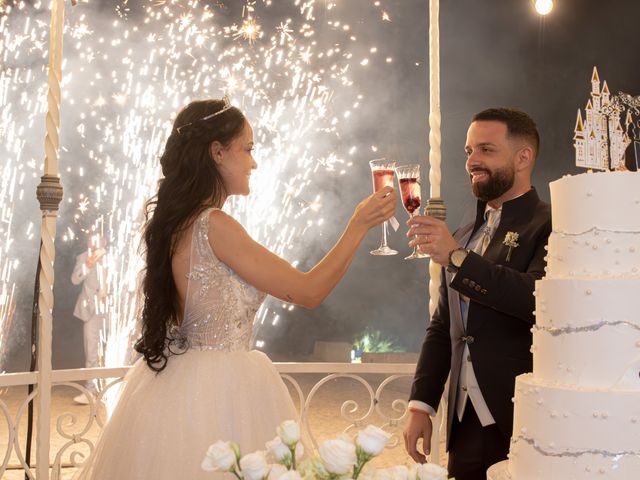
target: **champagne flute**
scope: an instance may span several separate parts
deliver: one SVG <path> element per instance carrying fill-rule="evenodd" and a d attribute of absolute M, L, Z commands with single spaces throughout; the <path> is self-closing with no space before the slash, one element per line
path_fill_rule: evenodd
<path fill-rule="evenodd" d="M 395 170 L 398 178 L 403 205 L 410 218 L 419 214 L 419 208 L 421 204 L 420 175 L 420 166 L 417 164 L 398 166 Z M 429 254 L 424 254 L 417 251 L 417 247 L 414 246 L 413 253 L 404 259 L 429 258 Z"/>
<path fill-rule="evenodd" d="M 384 157 L 380 159 L 376 159 L 369 162 L 372 174 L 374 193 L 387 186 L 393 187 L 395 162 L 386 160 Z M 381 245 L 377 248 L 369 253 L 377 256 L 396 255 L 398 252 L 390 248 L 387 243 L 388 222 L 384 220 L 382 227 L 383 231 Z"/>

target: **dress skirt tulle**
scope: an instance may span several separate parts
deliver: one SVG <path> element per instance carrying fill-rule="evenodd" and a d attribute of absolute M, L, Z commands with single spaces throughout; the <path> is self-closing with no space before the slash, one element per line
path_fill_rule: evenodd
<path fill-rule="evenodd" d="M 189 350 L 184 355 L 170 356 L 166 369 L 157 375 L 139 360 L 125 378 L 125 385 L 114 413 L 107 424 L 93 454 L 87 461 L 83 470 L 76 475 L 75 479 L 126 480 L 132 479 L 183 480 L 234 478 L 228 474 L 215 474 L 201 470 L 200 465 L 210 444 L 218 440 L 232 440 L 239 444 L 244 455 L 264 448 L 264 443 L 276 436 L 276 428 L 284 419 L 297 419 L 297 413 L 287 389 L 270 360 L 261 352 L 228 352 Z"/>

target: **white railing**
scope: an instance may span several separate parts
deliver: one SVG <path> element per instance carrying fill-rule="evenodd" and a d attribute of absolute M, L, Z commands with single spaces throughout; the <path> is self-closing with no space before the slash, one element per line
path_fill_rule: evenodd
<path fill-rule="evenodd" d="M 342 391 L 346 395 L 355 395 L 354 398 L 343 398 L 339 392 L 332 391 L 330 399 L 339 401 L 339 411 L 332 413 L 332 425 L 339 424 L 338 430 L 331 432 L 331 436 L 336 436 L 342 432 L 352 433 L 370 423 L 375 424 L 392 434 L 389 450 L 396 449 L 396 456 L 403 456 L 402 428 L 407 412 L 408 387 L 416 366 L 412 364 L 386 364 L 314 363 L 275 363 L 276 367 L 285 382 L 289 384 L 294 401 L 298 406 L 302 428 L 306 431 L 314 447 L 318 445 L 318 436 L 312 421 L 312 405 L 320 401 L 324 389 L 335 388 L 335 380 L 346 379 L 356 386 Z M 64 412 L 54 418 L 57 449 L 51 451 L 51 479 L 61 479 L 62 468 L 76 468 L 93 449 L 95 441 L 104 424 L 105 404 L 107 408 L 115 402 L 119 386 L 130 367 L 63 370 L 53 370 L 51 380 L 52 388 L 69 387 L 85 394 L 89 400 L 88 409 L 82 411 L 82 419 L 78 413 Z M 32 469 L 27 466 L 19 434 L 26 429 L 26 410 L 38 393 L 37 386 L 31 394 L 18 399 L 17 406 L 14 399 L 12 409 L 0 395 L 0 422 L 3 416 L 7 426 L 7 433 L 0 431 L 0 445 L 6 443 L 6 452 L 0 452 L 0 477 L 4 478 L 5 472 L 20 471 L 29 478 L 35 479 Z M 12 387 L 37 385 L 37 373 L 14 373 L 0 375 L 0 391 Z M 100 393 L 95 397 L 81 383 L 92 379 L 98 380 L 101 385 Z M 432 459 L 438 463 L 440 430 L 436 428 L 432 440 Z"/>

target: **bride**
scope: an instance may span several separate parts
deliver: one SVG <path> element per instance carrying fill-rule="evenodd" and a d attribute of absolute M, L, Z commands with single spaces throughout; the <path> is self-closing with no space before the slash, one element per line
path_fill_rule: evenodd
<path fill-rule="evenodd" d="M 309 308 L 317 307 L 342 278 L 367 231 L 392 216 L 396 202 L 395 192 L 389 186 L 364 199 L 355 210 L 342 235 L 330 252 L 308 272 L 300 272 L 253 240 L 236 220 L 220 210 L 229 195 L 248 195 L 250 174 L 257 166 L 252 156 L 253 130 L 241 111 L 224 100 L 193 101 L 178 114 L 160 160 L 163 175 L 155 198 L 147 203 L 147 220 L 144 229 L 146 264 L 142 289 L 141 337 L 134 346 L 142 356 L 127 375 L 119 402 L 94 451 L 75 478 L 119 480 L 140 479 L 202 479 L 225 478 L 226 474 L 201 472 L 200 465 L 209 444 L 221 439 L 236 441 L 246 453 L 263 448 L 281 421 L 297 417 L 293 401 L 275 368 L 264 353 L 249 350 L 254 315 L 267 294 Z"/>

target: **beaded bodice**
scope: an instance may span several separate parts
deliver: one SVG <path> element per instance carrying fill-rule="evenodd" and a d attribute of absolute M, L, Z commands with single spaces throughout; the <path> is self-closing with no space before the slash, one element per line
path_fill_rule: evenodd
<path fill-rule="evenodd" d="M 207 209 L 194 221 L 191 248 L 190 270 L 187 274 L 188 283 L 183 320 L 179 333 L 188 348 L 233 351 L 249 349 L 254 317 L 266 295 L 244 281 L 230 268 L 216 257 L 210 246 L 208 237 L 209 215 L 213 209 Z"/>

